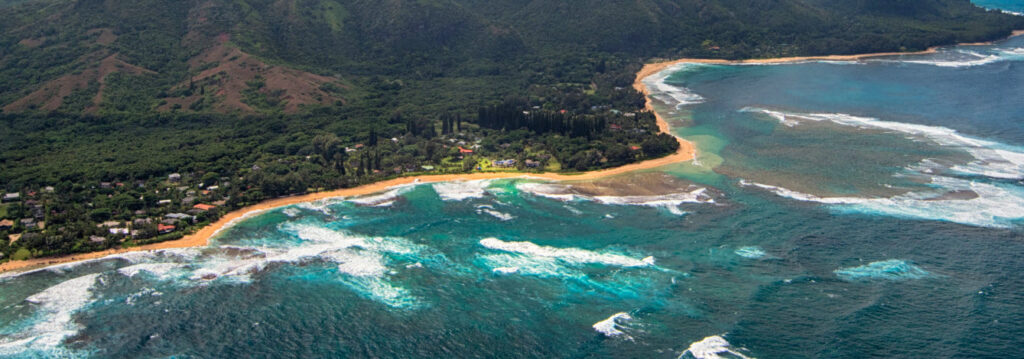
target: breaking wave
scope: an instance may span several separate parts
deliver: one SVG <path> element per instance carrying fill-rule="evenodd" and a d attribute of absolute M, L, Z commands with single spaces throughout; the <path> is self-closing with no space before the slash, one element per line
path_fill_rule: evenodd
<path fill-rule="evenodd" d="M 873 59 L 868 61 L 879 62 L 886 62 L 905 63 L 955 68 L 964 67 L 972 67 L 1007 61 L 1017 61 L 1024 60 L 1024 48 L 1016 48 L 995 47 L 988 49 L 969 50 L 965 49 L 946 50 L 938 53 L 921 56 L 915 56 L 910 58 L 892 59 Z"/>
<path fill-rule="evenodd" d="M 834 273 L 841 279 L 851 281 L 876 279 L 893 280 L 919 279 L 929 277 L 930 273 L 917 266 L 903 260 L 892 259 L 888 260 L 872 262 L 866 265 L 855 267 L 844 268 L 835 270 Z"/>
<path fill-rule="evenodd" d="M 80 310 L 91 302 L 93 295 L 92 290 L 100 274 L 90 274 L 65 281 L 30 296 L 25 301 L 37 306 L 37 311 L 33 319 L 34 323 L 27 329 L 6 337 L 0 337 L 0 355 L 9 356 L 33 356 L 37 355 L 58 357 L 71 356 L 66 349 L 61 348 L 61 344 L 65 338 L 75 335 L 82 328 L 73 321 L 72 315 Z"/>
<path fill-rule="evenodd" d="M 483 198 L 487 193 L 487 188 L 491 181 L 489 180 L 475 180 L 471 181 L 463 181 L 441 182 L 432 184 L 432 187 L 442 200 L 447 201 L 460 201 L 473 198 Z"/>
<path fill-rule="evenodd" d="M 409 191 L 412 187 L 408 186 L 401 186 L 381 193 L 345 199 L 346 201 L 363 206 L 377 206 L 381 207 L 388 206 L 392 204 L 405 193 Z"/>
<path fill-rule="evenodd" d="M 595 330 L 607 337 L 623 336 L 628 339 L 632 339 L 630 336 L 625 334 L 621 329 L 622 328 L 621 323 L 627 322 L 633 319 L 628 313 L 621 312 L 615 314 L 604 320 L 598 322 L 592 325 Z"/>
<path fill-rule="evenodd" d="M 651 75 L 643 80 L 644 84 L 651 90 L 651 96 L 667 104 L 674 105 L 676 109 L 689 105 L 702 103 L 706 100 L 701 96 L 684 87 L 671 85 L 665 82 L 672 75 L 684 71 L 709 66 L 705 64 L 689 63 L 682 63 L 670 67 L 657 73 Z"/>
<path fill-rule="evenodd" d="M 715 199 L 707 188 L 692 186 L 685 191 L 660 195 L 609 196 L 589 196 L 573 192 L 571 185 L 563 185 L 544 183 L 522 182 L 515 185 L 518 190 L 537 196 L 561 201 L 584 200 L 609 205 L 621 205 L 644 206 L 660 208 L 664 208 L 677 215 L 685 214 L 677 207 L 683 204 L 692 203 L 699 203 L 708 204 L 715 203 Z"/>
<path fill-rule="evenodd" d="M 495 210 L 493 206 L 487 205 L 478 205 L 477 208 L 477 214 L 487 214 L 496 218 L 502 221 L 509 221 L 515 219 L 516 217 L 510 214 L 502 212 Z"/>
<path fill-rule="evenodd" d="M 805 121 L 830 122 L 846 126 L 899 133 L 912 139 L 925 141 L 964 152 L 973 159 L 962 163 L 941 164 L 935 160 L 926 159 L 917 165 L 906 168 L 911 174 L 927 181 L 927 189 L 886 198 L 840 197 L 821 197 L 790 190 L 782 187 L 740 180 L 740 185 L 768 190 L 780 196 L 802 201 L 809 201 L 832 205 L 835 210 L 881 214 L 909 218 L 939 220 L 984 227 L 1009 227 L 1024 218 L 1024 188 L 1007 180 L 1024 180 L 1024 148 L 967 136 L 945 127 L 900 123 L 836 113 L 794 113 L 756 108 L 745 108 L 741 111 L 765 114 L 789 126 L 795 126 Z"/>
<path fill-rule="evenodd" d="M 598 252 L 575 248 L 561 248 L 545 246 L 541 246 L 531 242 L 522 241 L 518 242 L 508 242 L 495 238 L 487 238 L 480 240 L 480 244 L 486 248 L 536 257 L 553 258 L 561 261 L 578 264 L 601 264 L 610 266 L 631 267 L 641 267 L 654 266 L 654 257 L 650 256 L 640 259 L 619 254 Z"/>
<path fill-rule="evenodd" d="M 741 359 L 753 359 L 752 357 L 748 357 L 732 347 L 730 343 L 720 336 L 711 336 L 705 338 L 700 341 L 692 343 L 687 350 L 682 353 L 679 358 L 710 359 L 740 358 Z"/>
<path fill-rule="evenodd" d="M 755 246 L 745 246 L 735 250 L 734 253 L 744 258 L 753 259 L 760 259 L 765 257 L 766 253 L 761 247 Z"/>

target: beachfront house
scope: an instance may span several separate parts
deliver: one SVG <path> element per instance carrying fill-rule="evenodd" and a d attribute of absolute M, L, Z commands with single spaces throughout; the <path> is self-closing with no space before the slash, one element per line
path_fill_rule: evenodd
<path fill-rule="evenodd" d="M 3 219 L 5 220 L 0 220 L 0 230 L 6 230 L 10 229 L 14 226 L 14 222 L 12 220 L 8 219 Z"/>
<path fill-rule="evenodd" d="M 497 167 L 501 167 L 506 168 L 515 166 L 517 162 L 515 159 L 507 159 L 503 160 L 495 161 L 494 164 Z"/>
<path fill-rule="evenodd" d="M 159 234 L 166 234 L 175 231 L 176 227 L 173 225 L 157 224 L 157 229 Z"/>

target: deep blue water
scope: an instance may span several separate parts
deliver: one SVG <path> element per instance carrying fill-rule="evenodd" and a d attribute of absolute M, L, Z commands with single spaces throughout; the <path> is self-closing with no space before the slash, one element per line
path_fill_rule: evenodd
<path fill-rule="evenodd" d="M 328 200 L 257 213 L 220 234 L 209 248 L 126 255 L 0 278 L 0 357 L 387 357 L 404 358 L 469 357 L 676 358 L 680 357 L 833 358 L 898 357 L 1017 358 L 1024 343 L 1024 222 L 1024 156 L 1024 112 L 1021 52 L 1024 38 L 989 46 L 952 48 L 932 55 L 851 62 L 753 66 L 687 65 L 647 81 L 660 86 L 658 109 L 676 125 L 676 132 L 700 146 L 699 161 L 658 170 L 686 184 L 658 196 L 626 197 L 567 196 L 571 185 L 517 180 L 417 185 L 366 198 Z"/>

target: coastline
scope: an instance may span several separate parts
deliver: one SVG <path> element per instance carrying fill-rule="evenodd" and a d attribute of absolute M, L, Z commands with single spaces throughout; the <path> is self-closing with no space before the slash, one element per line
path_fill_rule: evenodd
<path fill-rule="evenodd" d="M 647 95 L 646 89 L 640 81 L 644 78 L 662 71 L 669 67 L 682 63 L 725 64 L 778 64 L 807 61 L 852 61 L 876 57 L 932 54 L 936 52 L 941 48 L 959 46 L 978 46 L 989 45 L 1010 38 L 1024 35 L 1024 30 L 1015 30 L 1007 37 L 1002 39 L 984 42 L 966 43 L 961 43 L 953 45 L 934 46 L 922 51 L 910 52 L 888 52 L 842 55 L 807 56 L 758 59 L 736 60 L 685 58 L 645 64 L 637 74 L 638 79 L 634 84 L 634 88 Z M 648 97 L 648 106 L 651 101 Z"/>
<path fill-rule="evenodd" d="M 517 178 L 559 181 L 575 181 L 596 179 L 688 161 L 695 159 L 695 145 L 674 135 L 680 143 L 680 148 L 676 153 L 663 157 L 616 167 L 573 174 L 506 172 L 491 172 L 459 174 L 428 175 L 401 177 L 354 187 L 267 200 L 229 212 L 215 222 L 179 239 L 134 247 L 111 249 L 101 251 L 54 257 L 48 257 L 0 263 L 0 273 L 12 271 L 30 270 L 59 264 L 98 259 L 113 255 L 134 252 L 207 246 L 212 238 L 222 230 L 229 227 L 235 222 L 253 214 L 277 208 L 295 204 L 339 197 L 350 197 L 382 192 L 396 186 L 442 182 Z M 660 116 L 656 116 L 659 129 L 663 132 L 671 134 L 668 124 Z"/>
<path fill-rule="evenodd" d="M 645 108 L 654 113 L 660 132 L 672 135 L 681 145 L 676 153 L 663 157 L 617 167 L 574 174 L 503 172 L 433 175 L 402 177 L 355 187 L 267 200 L 229 212 L 216 221 L 180 239 L 126 248 L 110 249 L 102 251 L 54 257 L 38 258 L 0 263 L 0 273 L 33 269 L 66 263 L 97 259 L 121 253 L 207 246 L 210 239 L 235 222 L 255 213 L 295 204 L 339 197 L 349 197 L 382 192 L 392 187 L 417 183 L 516 178 L 567 181 L 591 180 L 693 160 L 696 156 L 696 145 L 672 134 L 668 121 L 655 111 L 650 93 L 643 80 L 672 66 L 683 63 L 730 64 L 774 64 L 807 61 L 850 61 L 873 57 L 930 54 L 945 46 L 936 46 L 923 51 L 911 52 L 893 52 L 844 55 L 813 56 L 742 60 L 702 59 L 686 58 L 645 64 L 637 73 L 633 87 L 646 96 Z M 964 43 L 950 46 L 973 46 L 990 44 L 996 41 L 977 43 Z M 1015 30 L 1009 37 L 1024 35 L 1024 30 Z"/>

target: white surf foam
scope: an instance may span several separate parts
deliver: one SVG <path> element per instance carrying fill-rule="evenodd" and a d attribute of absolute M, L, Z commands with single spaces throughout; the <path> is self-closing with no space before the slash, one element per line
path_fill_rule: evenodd
<path fill-rule="evenodd" d="M 341 199 L 338 198 L 327 198 L 308 202 L 302 202 L 295 205 L 296 207 L 308 210 L 322 213 L 326 215 L 331 215 L 332 213 L 330 206 L 334 204 Z"/>
<path fill-rule="evenodd" d="M 881 58 L 866 59 L 863 61 L 874 62 L 897 63 L 904 63 L 954 68 L 972 67 L 1007 61 L 1018 61 L 1024 59 L 1018 51 L 1022 48 L 989 47 L 977 48 L 968 48 L 958 47 L 943 49 L 931 54 Z"/>
<path fill-rule="evenodd" d="M 495 210 L 493 206 L 487 205 L 481 205 L 477 207 L 477 214 L 487 214 L 492 216 L 502 221 L 509 221 L 515 219 L 516 217 L 510 214 L 502 212 Z"/>
<path fill-rule="evenodd" d="M 765 257 L 766 253 L 761 247 L 755 246 L 745 246 L 735 250 L 734 253 L 742 257 L 750 259 L 760 259 Z"/>
<path fill-rule="evenodd" d="M 582 273 L 564 266 L 558 263 L 555 258 L 543 257 L 534 257 L 518 255 L 504 254 L 490 254 L 479 257 L 483 264 L 492 270 L 493 273 L 501 275 L 510 275 L 515 274 L 542 277 L 542 278 L 553 277 L 582 277 Z"/>
<path fill-rule="evenodd" d="M 726 359 L 730 358 L 753 359 L 734 349 L 729 342 L 720 336 L 709 336 L 697 342 L 692 343 L 687 350 L 680 355 L 680 358 L 687 358 L 688 356 L 697 359 Z"/>
<path fill-rule="evenodd" d="M 919 279 L 929 277 L 930 273 L 913 264 L 903 260 L 891 259 L 888 260 L 872 262 L 861 266 L 845 268 L 835 270 L 834 272 L 839 278 L 850 281 L 875 279 L 896 280 Z"/>
<path fill-rule="evenodd" d="M 526 192 L 533 195 L 566 202 L 571 201 L 577 198 L 576 195 L 567 192 L 567 189 L 571 187 L 571 185 L 558 185 L 549 183 L 535 182 L 520 182 L 516 184 L 516 188 L 520 191 Z"/>
<path fill-rule="evenodd" d="M 1024 189 L 1006 184 L 988 184 L 947 177 L 934 176 L 931 181 L 942 190 L 931 193 L 910 193 L 889 198 L 833 197 L 821 197 L 794 191 L 780 187 L 740 180 L 742 185 L 768 190 L 780 196 L 796 200 L 814 202 L 832 205 L 832 209 L 841 212 L 879 214 L 905 218 L 945 221 L 982 227 L 1007 228 L 1024 219 Z M 935 199 L 944 192 L 954 190 L 970 190 L 979 196 L 972 199 Z"/>
<path fill-rule="evenodd" d="M 297 208 L 293 207 L 288 207 L 284 209 L 283 208 L 282 213 L 289 217 L 295 217 L 300 214 L 300 212 Z"/>
<path fill-rule="evenodd" d="M 628 313 L 621 312 L 613 315 L 608 318 L 596 323 L 592 326 L 597 332 L 601 333 L 607 337 L 623 336 L 628 339 L 633 339 L 624 333 L 620 328 L 622 328 L 621 323 L 627 322 L 633 319 Z"/>
<path fill-rule="evenodd" d="M 322 256 L 334 262 L 338 262 L 338 269 L 340 272 L 359 277 L 382 277 L 388 272 L 383 255 L 376 253 L 362 253 L 349 249 L 345 249 L 322 254 Z"/>
<path fill-rule="evenodd" d="M 442 200 L 447 201 L 461 201 L 472 198 L 482 198 L 487 194 L 486 187 L 490 184 L 491 180 L 474 180 L 472 181 L 464 181 L 440 182 L 432 184 L 432 187 Z"/>
<path fill-rule="evenodd" d="M 412 187 L 408 186 L 401 186 L 381 193 L 347 199 L 346 201 L 364 206 L 387 206 L 393 203 L 405 193 L 409 191 Z"/>
<path fill-rule="evenodd" d="M 125 276 L 132 277 L 144 272 L 155 276 L 162 279 L 169 277 L 172 272 L 185 266 L 181 263 L 141 263 L 120 268 L 118 272 Z"/>
<path fill-rule="evenodd" d="M 642 80 L 651 93 L 651 96 L 667 104 L 673 105 L 678 109 L 688 105 L 703 103 L 706 100 L 701 96 L 684 87 L 674 86 L 666 83 L 667 78 L 673 74 L 682 71 L 695 69 L 706 66 L 705 64 L 687 63 L 681 63 L 667 68 Z"/>
<path fill-rule="evenodd" d="M 81 309 L 91 301 L 93 288 L 100 274 L 90 274 L 62 282 L 46 289 L 27 298 L 26 301 L 37 306 L 36 323 L 27 330 L 17 334 L 11 339 L 0 343 L 0 355 L 17 356 L 30 352 L 57 352 L 62 351 L 59 347 L 65 338 L 75 335 L 81 327 L 73 322 L 72 315 Z"/>
<path fill-rule="evenodd" d="M 715 199 L 706 188 L 692 186 L 685 191 L 660 195 L 639 196 L 587 196 L 573 193 L 572 185 L 553 184 L 549 183 L 524 182 L 515 184 L 518 190 L 542 197 L 563 201 L 580 200 L 591 201 L 607 205 L 627 205 L 663 208 L 674 214 L 679 215 L 686 214 L 677 207 L 687 203 L 715 203 Z"/>
<path fill-rule="evenodd" d="M 654 257 L 649 257 L 638 259 L 619 254 L 597 252 L 576 248 L 561 248 L 537 245 L 531 242 L 508 242 L 495 238 L 486 238 L 479 241 L 482 246 L 492 249 L 538 257 L 554 258 L 563 261 L 574 263 L 590 263 L 626 267 L 645 267 L 654 265 Z"/>

